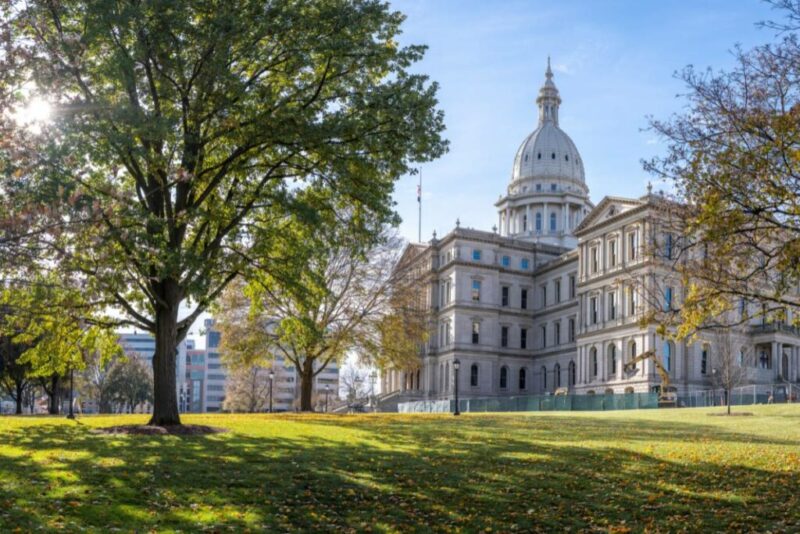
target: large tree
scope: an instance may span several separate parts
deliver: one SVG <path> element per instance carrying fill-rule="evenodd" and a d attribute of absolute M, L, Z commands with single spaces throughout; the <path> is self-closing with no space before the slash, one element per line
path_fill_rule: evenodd
<path fill-rule="evenodd" d="M 400 47 L 396 41 L 404 17 L 376 0 L 122 0 L 34 0 L 4 8 L 12 38 L 6 40 L 0 63 L 0 103 L 14 87 L 24 101 L 38 95 L 51 103 L 56 113 L 51 123 L 39 129 L 12 128 L 8 116 L 0 127 L 7 135 L 0 149 L 6 199 L 20 208 L 4 218 L 5 227 L 24 239 L 42 265 L 82 274 L 98 304 L 115 308 L 125 317 L 117 322 L 151 332 L 155 335 L 153 424 L 179 424 L 175 349 L 196 319 L 248 264 L 254 247 L 268 251 L 275 233 L 271 224 L 291 213 L 307 213 L 295 194 L 311 185 L 328 188 L 332 197 L 387 222 L 394 217 L 390 198 L 395 180 L 415 162 L 437 157 L 444 151 L 442 114 L 435 110 L 436 85 L 407 70 L 423 56 L 423 46 Z M 260 257 L 261 268 L 271 269 L 267 256 Z"/>
<path fill-rule="evenodd" d="M 669 143 L 666 155 L 646 163 L 648 169 L 674 186 L 678 202 L 666 204 L 666 230 L 681 236 L 672 258 L 686 289 L 680 311 L 679 332 L 685 336 L 703 328 L 731 327 L 760 315 L 765 322 L 785 320 L 794 311 L 794 320 L 800 324 L 800 178 L 800 42 L 796 33 L 800 26 L 800 3 L 793 0 L 773 2 L 787 14 L 786 21 L 767 25 L 783 30 L 776 42 L 746 50 L 736 49 L 734 66 L 728 71 L 699 71 L 690 67 L 679 73 L 687 88 L 687 110 L 667 120 L 654 120 L 651 127 Z"/>

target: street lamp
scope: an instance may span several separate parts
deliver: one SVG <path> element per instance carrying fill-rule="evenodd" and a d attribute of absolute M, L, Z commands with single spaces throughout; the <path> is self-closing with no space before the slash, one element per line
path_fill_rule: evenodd
<path fill-rule="evenodd" d="M 712 376 L 713 395 L 714 405 L 716 405 L 716 387 L 717 381 L 716 376 L 718 371 L 717 368 L 712 368 L 711 372 Z"/>
<path fill-rule="evenodd" d="M 454 373 L 454 382 L 455 404 L 455 409 L 453 415 L 458 417 L 460 414 L 459 407 L 458 388 L 459 382 L 459 378 L 460 360 L 454 359 L 453 363 Z"/>
<path fill-rule="evenodd" d="M 325 388 L 325 403 L 324 410 L 326 414 L 328 411 L 328 397 L 330 389 L 330 385 L 326 383 Z"/>
<path fill-rule="evenodd" d="M 377 373 L 374 369 L 370 375 L 371 388 L 370 395 L 370 406 L 373 412 L 376 411 L 375 392 L 375 385 L 377 377 Z"/>
<path fill-rule="evenodd" d="M 274 373 L 271 369 L 269 372 L 269 413 L 273 413 L 273 389 Z"/>

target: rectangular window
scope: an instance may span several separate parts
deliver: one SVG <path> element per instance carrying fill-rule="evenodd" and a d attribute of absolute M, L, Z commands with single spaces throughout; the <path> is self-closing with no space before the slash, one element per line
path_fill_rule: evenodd
<path fill-rule="evenodd" d="M 628 234 L 628 256 L 629 260 L 636 260 L 638 252 L 638 232 L 632 232 Z"/>
<path fill-rule="evenodd" d="M 666 259 L 672 259 L 673 251 L 673 238 L 672 234 L 667 233 L 665 237 L 665 247 L 664 254 Z"/>
<path fill-rule="evenodd" d="M 510 288 L 507 286 L 503 286 L 501 289 L 501 305 L 506 308 L 509 304 L 509 292 Z"/>
<path fill-rule="evenodd" d="M 575 340 L 575 320 L 572 318 L 570 318 L 568 324 L 568 341 L 570 342 L 574 342 Z"/>
<path fill-rule="evenodd" d="M 527 347 L 527 329 L 523 328 L 520 331 L 520 348 L 522 349 L 526 349 Z"/>
<path fill-rule="evenodd" d="M 609 319 L 616 319 L 616 294 L 612 292 L 608 294 L 609 310 Z"/>
<path fill-rule="evenodd" d="M 546 325 L 542 325 L 541 327 L 542 347 L 542 348 L 546 348 L 547 346 L 547 329 Z"/>
<path fill-rule="evenodd" d="M 479 344 L 480 340 L 480 323 L 476 321 L 473 321 L 472 326 L 472 343 L 475 344 Z"/>
<path fill-rule="evenodd" d="M 629 301 L 629 315 L 636 315 L 638 308 L 638 297 L 637 293 L 633 287 L 628 287 Z"/>
<path fill-rule="evenodd" d="M 560 280 L 556 280 L 554 284 L 555 286 L 555 302 L 557 303 L 561 302 L 561 282 Z"/>
<path fill-rule="evenodd" d="M 570 275 L 569 280 L 570 287 L 569 290 L 569 298 L 571 299 L 575 298 L 576 294 L 576 280 L 574 275 Z"/>
<path fill-rule="evenodd" d="M 541 191 L 541 184 L 536 184 L 536 190 L 537 192 Z"/>
<path fill-rule="evenodd" d="M 521 258 L 521 267 L 523 270 L 527 270 L 529 267 L 529 261 L 527 258 L 523 258 L 522 260 Z"/>
<path fill-rule="evenodd" d="M 480 301 L 481 283 L 481 281 L 477 280 L 473 280 L 472 283 L 472 300 L 478 302 L 476 301 Z"/>
<path fill-rule="evenodd" d="M 522 289 L 521 292 L 521 308 L 523 309 L 527 309 L 527 305 L 528 291 L 527 289 Z"/>
<path fill-rule="evenodd" d="M 665 289 L 664 310 L 665 311 L 669 311 L 672 309 L 672 305 L 673 289 L 672 287 L 668 287 Z"/>
<path fill-rule="evenodd" d="M 547 286 L 542 284 L 541 288 L 541 292 L 542 298 L 541 302 L 543 308 L 547 306 Z"/>
<path fill-rule="evenodd" d="M 555 323 L 555 339 L 554 341 L 557 346 L 561 343 L 561 325 L 560 321 Z"/>
<path fill-rule="evenodd" d="M 557 184 L 553 183 L 551 183 L 551 191 L 556 191 L 557 189 Z"/>
<path fill-rule="evenodd" d="M 501 347 L 505 347 L 504 348 L 508 346 L 508 327 L 506 326 L 502 326 L 501 329 Z"/>
<path fill-rule="evenodd" d="M 509 267 L 510 265 L 510 257 L 506 255 L 504 257 L 503 255 L 501 262 L 503 267 Z"/>
<path fill-rule="evenodd" d="M 591 297 L 590 300 L 590 311 L 589 309 L 590 316 L 589 318 L 590 324 L 597 324 L 598 317 L 597 316 L 597 297 Z"/>
<path fill-rule="evenodd" d="M 474 248 L 472 255 L 472 259 L 475 261 L 480 261 L 481 259 L 481 250 L 475 249 Z"/>
<path fill-rule="evenodd" d="M 616 255 L 617 257 L 616 246 L 616 240 L 611 240 L 609 243 L 609 266 L 612 267 L 616 266 L 617 260 Z"/>
<path fill-rule="evenodd" d="M 597 246 L 590 249 L 590 256 L 591 260 L 590 269 L 590 273 L 593 274 L 597 273 L 599 269 L 598 252 Z"/>

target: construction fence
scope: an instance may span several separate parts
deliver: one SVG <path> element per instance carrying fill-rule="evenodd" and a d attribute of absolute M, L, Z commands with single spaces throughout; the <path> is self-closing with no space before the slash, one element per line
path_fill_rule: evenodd
<path fill-rule="evenodd" d="M 594 411 L 644 409 L 658 408 L 658 395 L 654 393 L 629 393 L 627 394 L 578 395 L 549 395 L 485 398 L 459 399 L 459 411 L 466 413 L 475 412 L 525 412 L 548 411 Z M 403 413 L 449 413 L 455 411 L 455 400 L 430 400 L 406 402 L 398 404 L 398 412 Z"/>
<path fill-rule="evenodd" d="M 729 394 L 732 405 L 748 405 L 782 403 L 792 403 L 800 400 L 800 387 L 796 384 L 758 384 L 734 388 Z M 701 407 L 722 406 L 726 405 L 726 392 L 720 388 L 707 390 L 678 393 L 678 407 Z"/>

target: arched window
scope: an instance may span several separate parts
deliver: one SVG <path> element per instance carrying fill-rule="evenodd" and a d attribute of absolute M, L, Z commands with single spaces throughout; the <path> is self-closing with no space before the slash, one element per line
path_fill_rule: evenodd
<path fill-rule="evenodd" d="M 608 346 L 608 363 L 609 375 L 615 375 L 617 371 L 617 362 L 616 347 L 613 343 Z"/>
<path fill-rule="evenodd" d="M 477 364 L 472 364 L 470 370 L 470 385 L 473 387 L 477 387 L 479 383 L 479 369 Z"/>
<path fill-rule="evenodd" d="M 592 376 L 595 377 L 598 375 L 598 365 L 597 350 L 595 346 L 590 349 L 590 361 Z"/>
<path fill-rule="evenodd" d="M 500 388 L 503 389 L 507 389 L 508 385 L 508 369 L 506 366 L 502 366 L 500 370 Z"/>
<path fill-rule="evenodd" d="M 542 390 L 545 391 L 547 390 L 547 371 L 545 366 L 542 366 L 541 370 L 542 382 Z"/>
<path fill-rule="evenodd" d="M 554 371 L 555 387 L 557 388 L 561 387 L 561 371 L 560 366 L 557 362 L 554 367 Z"/>
<path fill-rule="evenodd" d="M 523 215 L 523 231 L 527 231 L 528 229 L 528 224 L 527 215 Z"/>
<path fill-rule="evenodd" d="M 551 213 L 550 216 L 550 231 L 552 232 L 556 231 L 556 226 L 557 218 L 555 213 Z"/>
<path fill-rule="evenodd" d="M 574 361 L 570 361 L 568 368 L 568 385 L 573 387 L 576 383 L 576 365 Z"/>
<path fill-rule="evenodd" d="M 542 228 L 542 214 L 537 212 L 535 216 L 535 229 L 537 232 L 541 232 Z"/>
<path fill-rule="evenodd" d="M 664 345 L 663 364 L 665 369 L 669 372 L 672 370 L 673 346 L 670 341 L 665 341 Z"/>
<path fill-rule="evenodd" d="M 629 347 L 629 356 L 631 360 L 637 356 L 637 346 L 635 341 L 631 341 Z"/>
<path fill-rule="evenodd" d="M 526 379 L 526 369 L 522 367 L 519 371 L 519 375 L 518 384 L 520 390 L 525 390 L 527 386 Z"/>

